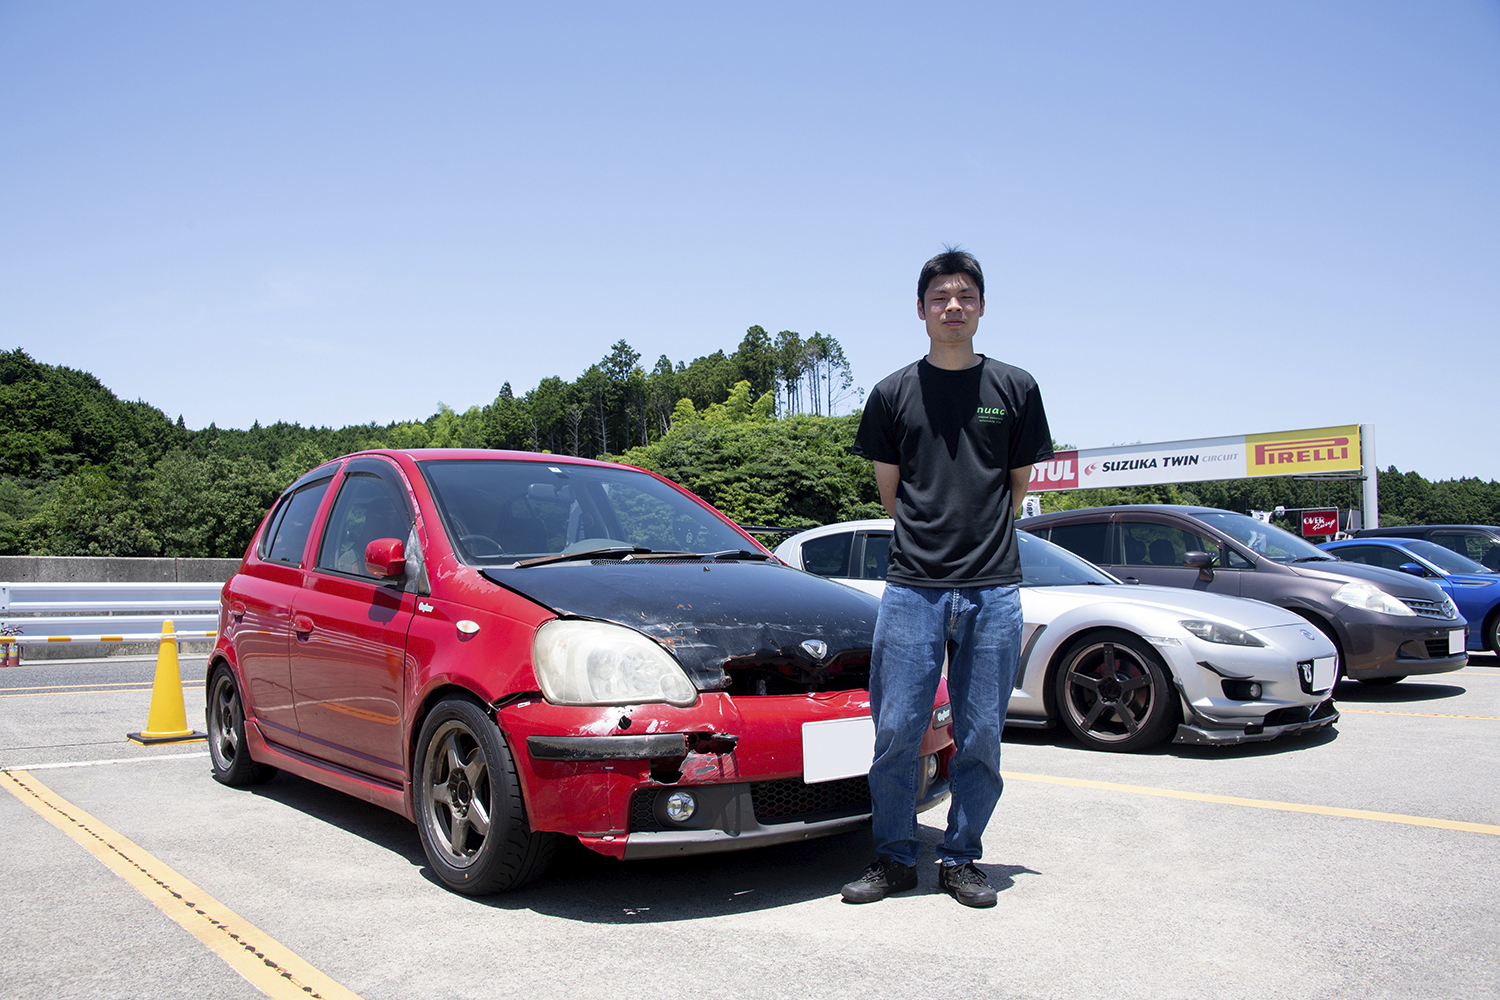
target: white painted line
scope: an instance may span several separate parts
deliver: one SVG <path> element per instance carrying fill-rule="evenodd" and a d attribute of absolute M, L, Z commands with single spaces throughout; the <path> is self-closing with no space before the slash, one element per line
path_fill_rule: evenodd
<path fill-rule="evenodd" d="M 137 757 L 74 762 L 28 765 L 18 765 L 0 768 L 0 773 L 15 771 L 27 771 L 87 767 L 120 764 L 209 757 L 207 750 L 199 752 L 143 756 Z"/>

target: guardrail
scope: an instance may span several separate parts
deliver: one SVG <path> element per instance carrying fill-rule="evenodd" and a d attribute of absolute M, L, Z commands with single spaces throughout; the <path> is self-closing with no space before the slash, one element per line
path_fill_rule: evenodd
<path fill-rule="evenodd" d="M 160 640 L 164 621 L 172 620 L 177 638 L 210 638 L 217 635 L 220 583 L 0 583 L 0 644 L 13 653 L 16 646 L 52 643 L 116 643 Z"/>

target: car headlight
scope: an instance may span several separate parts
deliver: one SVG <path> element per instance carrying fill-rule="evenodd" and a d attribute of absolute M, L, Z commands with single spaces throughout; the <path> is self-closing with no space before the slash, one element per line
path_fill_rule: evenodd
<path fill-rule="evenodd" d="M 1332 596 L 1333 600 L 1351 607 L 1402 617 L 1414 616 L 1416 613 L 1399 600 L 1370 584 L 1351 582 L 1340 587 Z"/>
<path fill-rule="evenodd" d="M 1261 647 L 1266 645 L 1262 640 L 1243 630 L 1222 623 L 1202 620 L 1185 620 L 1180 622 L 1181 626 L 1199 638 L 1209 642 L 1232 645 Z"/>
<path fill-rule="evenodd" d="M 695 703 L 698 692 L 684 671 L 671 655 L 646 636 L 622 626 L 601 622 L 559 619 L 540 626 L 533 641 L 533 667 L 547 701 L 562 705 L 612 705 L 663 702 L 684 708 Z"/>

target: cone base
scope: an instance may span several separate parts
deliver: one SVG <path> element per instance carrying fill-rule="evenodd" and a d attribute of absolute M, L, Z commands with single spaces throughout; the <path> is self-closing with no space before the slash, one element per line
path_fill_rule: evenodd
<path fill-rule="evenodd" d="M 206 742 L 208 734 L 190 731 L 180 734 L 156 735 L 144 733 L 127 733 L 127 739 L 137 744 L 146 746 L 171 743 Z"/>

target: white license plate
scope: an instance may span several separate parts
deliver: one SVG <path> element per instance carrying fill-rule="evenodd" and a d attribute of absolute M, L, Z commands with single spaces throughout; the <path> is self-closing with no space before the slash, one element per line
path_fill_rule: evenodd
<path fill-rule="evenodd" d="M 1313 691 L 1324 691 L 1333 687 L 1336 678 L 1337 662 L 1337 656 L 1333 656 L 1313 660 L 1314 672 Z"/>
<path fill-rule="evenodd" d="M 1450 631 L 1449 636 L 1448 651 L 1450 655 L 1454 655 L 1464 652 L 1466 644 L 1465 639 L 1465 631 L 1460 629 Z"/>
<path fill-rule="evenodd" d="M 872 717 L 864 717 L 803 723 L 802 729 L 803 757 L 803 781 L 809 784 L 864 775 L 868 773 L 873 759 L 874 727 Z"/>

